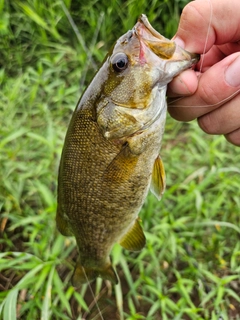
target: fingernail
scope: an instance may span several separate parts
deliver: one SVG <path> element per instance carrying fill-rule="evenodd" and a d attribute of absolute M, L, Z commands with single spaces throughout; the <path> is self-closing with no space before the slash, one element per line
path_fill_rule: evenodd
<path fill-rule="evenodd" d="M 228 84 L 233 87 L 237 87 L 240 86 L 240 56 L 238 56 L 228 67 L 225 72 L 225 79 Z"/>
<path fill-rule="evenodd" d="M 182 48 L 184 49 L 185 48 L 185 44 L 184 41 L 179 37 L 177 36 L 171 40 L 175 41 L 174 42 Z"/>

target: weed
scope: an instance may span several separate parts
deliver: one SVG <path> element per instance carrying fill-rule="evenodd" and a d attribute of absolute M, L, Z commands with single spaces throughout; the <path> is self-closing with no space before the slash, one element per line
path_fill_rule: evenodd
<path fill-rule="evenodd" d="M 70 284 L 70 278 L 77 255 L 74 239 L 62 237 L 57 231 L 55 224 L 57 171 L 63 142 L 69 120 L 80 94 L 86 86 L 112 44 L 119 36 L 132 27 L 140 13 L 146 13 L 154 27 L 167 37 L 171 37 L 176 30 L 180 12 L 188 0 L 170 1 L 103 1 L 39 0 L 13 1 L 1 0 L 0 5 L 0 114 L 2 119 L 0 129 L 0 214 L 0 292 L 0 320 L 25 319 L 98 319 L 98 311 L 86 284 L 78 292 Z M 117 244 L 112 253 L 113 263 L 119 272 L 120 284 L 115 287 L 98 279 L 92 286 L 104 319 L 240 319 L 240 272 L 239 173 L 240 154 L 220 136 L 208 136 L 201 132 L 196 123 L 185 124 L 176 122 L 169 117 L 161 153 L 167 174 L 167 189 L 160 203 L 149 195 L 140 214 L 147 239 L 147 247 L 137 254 L 125 251 Z"/>

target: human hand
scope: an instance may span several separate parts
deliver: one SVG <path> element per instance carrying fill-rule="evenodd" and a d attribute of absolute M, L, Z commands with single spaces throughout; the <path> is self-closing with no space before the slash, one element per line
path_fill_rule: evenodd
<path fill-rule="evenodd" d="M 202 54 L 200 62 L 197 65 L 195 71 L 191 70 L 184 71 L 172 81 L 168 88 L 168 109 L 171 116 L 176 119 L 182 121 L 188 121 L 198 118 L 199 125 L 204 132 L 211 134 L 224 134 L 227 140 L 235 145 L 240 146 L 240 0 L 234 0 L 228 1 L 222 0 L 197 0 L 191 2 L 184 8 L 179 25 L 179 27 L 174 39 L 179 45 L 191 52 Z"/>

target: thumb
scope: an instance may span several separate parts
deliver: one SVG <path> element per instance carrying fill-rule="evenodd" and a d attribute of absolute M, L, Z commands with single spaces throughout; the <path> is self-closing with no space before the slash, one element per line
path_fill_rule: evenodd
<path fill-rule="evenodd" d="M 240 4 L 239 0 L 224 1 L 214 0 L 197 0 L 189 2 L 184 8 L 180 20 L 178 29 L 174 39 L 178 44 L 190 52 L 203 53 L 203 51 L 207 52 L 214 44 L 218 45 L 230 42 L 235 42 L 239 40 L 240 36 L 240 21 L 239 16 L 240 8 Z"/>

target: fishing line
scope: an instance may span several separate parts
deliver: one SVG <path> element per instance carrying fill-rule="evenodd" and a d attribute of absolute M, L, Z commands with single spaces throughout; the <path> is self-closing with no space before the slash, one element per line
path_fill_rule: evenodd
<path fill-rule="evenodd" d="M 95 304 L 96 304 L 97 309 L 101 319 L 104 320 L 103 316 L 102 315 L 101 311 L 99 307 L 98 302 L 95 296 L 90 283 L 86 273 L 84 267 L 82 267 L 83 272 L 85 277 L 87 281 L 88 286 L 90 290 L 92 296 Z"/>
<path fill-rule="evenodd" d="M 212 1 L 210 0 L 208 0 L 210 9 L 210 13 L 209 20 L 206 37 L 203 53 L 202 52 L 200 64 L 199 71 L 201 73 L 203 68 L 203 64 L 205 56 L 207 45 L 210 33 L 211 24 L 213 17 L 213 10 Z M 201 108 L 215 107 L 224 103 L 230 100 L 240 92 L 240 89 L 238 90 L 226 98 L 214 104 L 202 105 L 196 105 L 192 106 L 180 105 L 174 107 L 182 107 L 189 108 L 187 107 Z M 168 106 L 174 106 L 173 104 L 176 102 L 181 100 L 185 98 L 186 97 L 180 97 L 168 102 Z"/>
<path fill-rule="evenodd" d="M 206 52 L 207 44 L 209 37 L 211 24 L 213 16 L 213 11 L 212 4 L 211 0 L 208 0 L 210 8 L 210 13 L 208 26 L 204 48 L 203 52 L 201 56 L 201 59 L 199 71 L 201 73 L 203 67 L 204 57 L 204 56 Z M 176 99 L 175 99 L 167 104 L 170 105 L 178 101 L 183 99 L 185 97 L 180 97 Z M 193 106 L 196 107 L 210 107 L 215 105 L 206 105 L 204 106 Z M 180 107 L 193 107 L 191 106 L 177 106 Z M 225 101 L 222 101 L 217 104 L 223 102 Z"/>
<path fill-rule="evenodd" d="M 238 90 L 226 98 L 214 104 L 202 105 L 193 105 L 195 106 L 189 105 L 176 105 L 178 106 L 171 105 L 174 107 L 179 107 L 188 108 L 188 107 L 192 108 L 192 107 L 196 108 L 200 107 L 198 108 L 211 107 L 215 107 L 224 103 L 230 100 L 235 96 L 237 96 L 240 91 L 240 89 L 238 89 Z M 174 101 L 168 102 L 168 106 L 176 102 L 185 98 L 186 97 L 179 97 L 179 98 L 172 100 Z"/>
<path fill-rule="evenodd" d="M 207 44 L 209 37 L 211 25 L 212 20 L 213 16 L 213 9 L 211 0 L 208 0 L 210 8 L 210 14 L 208 27 L 207 32 L 205 43 L 204 45 L 204 49 L 202 54 L 202 58 L 200 64 L 199 72 L 201 73 L 203 67 L 204 57 L 204 56 L 206 52 Z"/>

